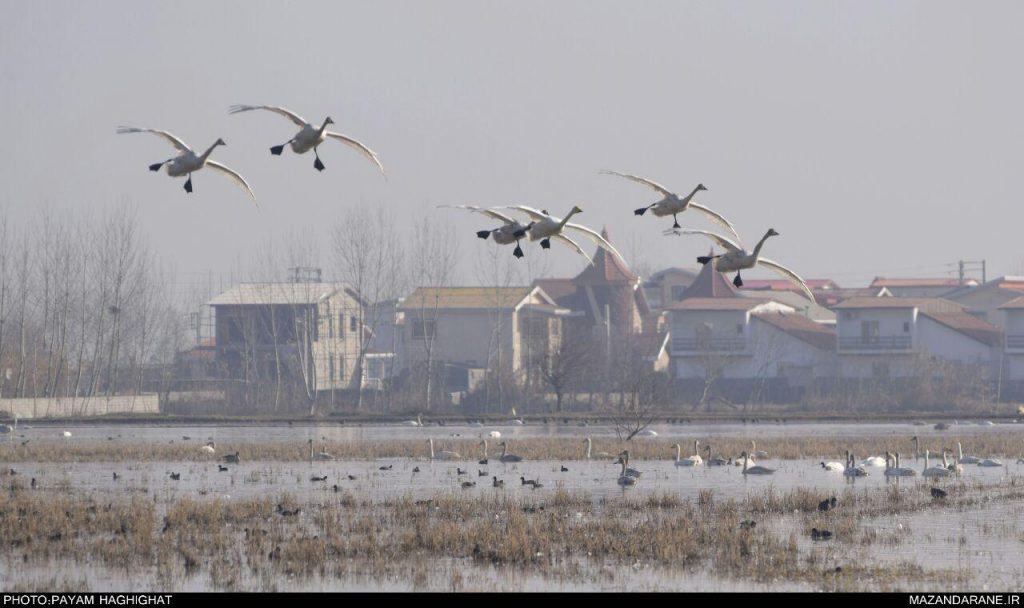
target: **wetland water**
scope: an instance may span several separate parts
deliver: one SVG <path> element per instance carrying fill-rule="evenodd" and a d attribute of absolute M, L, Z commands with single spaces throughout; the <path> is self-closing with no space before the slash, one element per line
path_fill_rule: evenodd
<path fill-rule="evenodd" d="M 630 460 L 644 475 L 636 486 L 624 488 L 615 483 L 621 468 L 605 459 L 540 459 L 501 464 L 492 438 L 488 465 L 476 464 L 482 454 L 463 449 L 464 458 L 449 462 L 410 457 L 313 461 L 251 458 L 223 466 L 222 454 L 231 447 L 313 442 L 328 445 L 435 442 L 437 450 L 499 431 L 515 451 L 516 443 L 544 440 L 580 448 L 583 436 L 593 437 L 595 451 L 619 446 L 613 428 L 540 425 L 414 427 L 317 425 L 140 427 L 131 425 L 22 428 L 2 440 L 5 499 L 0 529 L 0 579 L 5 590 L 220 590 L 761 590 L 1017 589 L 1024 575 L 1024 466 L 1016 463 L 1024 436 L 1024 424 L 956 425 L 947 432 L 910 424 L 718 424 L 653 426 L 659 437 L 634 439 L 630 445 L 658 444 L 658 457 Z M 868 467 L 869 476 L 852 479 L 821 469 L 820 460 L 841 460 L 837 453 L 762 460 L 775 474 L 743 476 L 740 467 L 675 467 L 670 442 L 692 446 L 692 441 L 731 446 L 754 438 L 768 446 L 789 440 L 880 440 L 904 452 L 904 466 L 923 470 L 907 441 L 912 434 L 937 450 L 960 441 L 967 447 L 988 440 L 1016 448 L 997 455 L 1007 466 L 987 468 L 966 464 L 961 478 L 887 480 L 881 467 Z M 665 525 L 671 533 L 685 517 L 705 519 L 678 542 L 682 546 L 695 534 L 736 546 L 739 557 L 705 556 L 698 550 L 676 556 L 673 548 L 620 547 L 614 538 L 619 525 L 634 525 L 633 537 Z M 61 459 L 62 450 L 177 445 L 197 448 L 210 439 L 218 444 L 217 459 L 101 458 Z M 516 525 L 534 535 L 579 530 L 581 540 L 537 541 L 537 552 L 481 558 L 489 543 L 503 544 Z M 74 507 L 99 511 L 112 504 L 143 511 L 140 525 L 153 528 L 139 539 L 136 524 L 109 531 L 88 519 L 76 531 Z M 731 529 L 745 519 L 757 521 L 757 537 L 739 539 Z M 841 507 L 832 513 L 817 513 L 816 500 L 837 496 Z M 837 532 L 833 541 L 816 542 L 807 533 L 812 526 Z M 59 501 L 69 501 L 64 523 L 45 510 Z M 165 518 L 184 511 L 172 540 Z M 947 489 L 949 500 L 931 500 L 931 487 Z M 211 539 L 210 555 L 194 534 L 203 531 Z M 540 480 L 544 488 L 523 487 L 519 477 Z M 276 508 L 282 504 L 300 511 L 290 518 Z M 265 542 L 249 538 L 258 529 L 273 540 Z M 772 572 L 769 565 L 777 559 L 790 565 Z M 17 456 L 28 448 L 48 458 Z M 211 505 L 225 513 L 212 516 L 202 509 Z M 282 549 L 297 553 L 288 559 L 274 556 Z M 491 487 L 494 475 L 505 482 L 504 489 Z M 244 516 L 228 511 L 244 507 L 253 511 Z M 606 533 L 613 542 L 593 540 Z"/>

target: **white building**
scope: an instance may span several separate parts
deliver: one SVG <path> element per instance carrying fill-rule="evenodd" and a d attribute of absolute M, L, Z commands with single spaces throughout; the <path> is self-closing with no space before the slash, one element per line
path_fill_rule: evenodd
<path fill-rule="evenodd" d="M 998 328 L 966 313 L 963 306 L 951 301 L 937 298 L 894 298 L 852 298 L 835 306 L 837 317 L 837 341 L 841 375 L 847 378 L 907 378 L 920 374 L 923 365 L 939 362 L 953 363 L 963 366 L 979 366 L 989 378 L 997 372 L 1002 333 Z"/>
<path fill-rule="evenodd" d="M 1001 306 L 1024 295 L 1024 276 L 1003 276 L 980 285 L 966 286 L 948 293 L 944 298 L 954 301 L 966 307 L 968 313 L 980 319 L 997 326 L 1003 327 L 1004 316 L 1000 311 Z"/>
<path fill-rule="evenodd" d="M 1006 373 L 1007 378 L 1010 382 L 1024 384 L 1024 296 L 1015 299 L 1001 306 L 1000 309 L 1004 317 L 1005 339 Z"/>
<path fill-rule="evenodd" d="M 831 328 L 808 319 L 789 306 L 772 301 L 749 298 L 728 297 L 724 298 L 687 298 L 670 306 L 671 324 L 670 352 L 673 372 L 677 380 L 702 380 L 712 376 L 724 379 L 749 380 L 771 378 L 786 378 L 791 386 L 804 386 L 812 378 L 831 377 L 835 375 L 835 333 Z"/>

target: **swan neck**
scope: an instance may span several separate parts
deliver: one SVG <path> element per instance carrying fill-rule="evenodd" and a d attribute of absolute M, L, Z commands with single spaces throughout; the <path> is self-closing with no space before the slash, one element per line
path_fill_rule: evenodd
<path fill-rule="evenodd" d="M 758 257 L 761 250 L 764 244 L 769 237 L 771 232 L 766 232 L 765 234 L 756 245 L 753 251 L 754 257 Z"/>
<path fill-rule="evenodd" d="M 563 228 L 568 222 L 571 217 L 576 213 L 577 213 L 575 209 L 573 209 L 563 218 L 559 224 L 559 229 Z"/>
<path fill-rule="evenodd" d="M 319 129 L 318 131 L 318 135 L 323 135 L 323 134 L 326 130 L 328 123 L 326 117 L 322 125 Z"/>
<path fill-rule="evenodd" d="M 205 162 L 212 152 L 219 144 L 218 142 L 214 142 L 200 157 L 203 162 Z"/>

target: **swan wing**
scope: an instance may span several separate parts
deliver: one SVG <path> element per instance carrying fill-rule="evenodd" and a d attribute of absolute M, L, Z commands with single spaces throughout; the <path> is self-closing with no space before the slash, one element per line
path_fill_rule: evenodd
<path fill-rule="evenodd" d="M 710 219 L 728 229 L 739 242 L 740 238 L 733 225 L 723 216 L 707 207 L 691 201 L 689 207 L 703 214 Z"/>
<path fill-rule="evenodd" d="M 228 177 L 237 185 L 248 193 L 256 203 L 257 207 L 259 206 L 253 191 L 250 186 L 242 176 L 233 170 L 222 164 L 211 160 L 207 160 L 205 165 L 224 174 Z"/>
<path fill-rule="evenodd" d="M 621 173 L 608 170 L 601 170 L 602 174 L 614 175 L 622 177 L 647 186 L 660 193 L 664 196 L 669 196 L 673 193 L 661 185 L 651 180 L 634 175 Z"/>
<path fill-rule="evenodd" d="M 567 222 L 564 227 L 573 229 L 577 231 L 600 247 L 613 254 L 628 268 L 628 265 L 622 255 L 600 234 L 591 229 L 581 225 Z"/>
<path fill-rule="evenodd" d="M 492 209 L 484 208 L 472 205 L 439 205 L 438 208 L 453 208 L 464 209 L 479 213 L 508 224 L 516 224 L 516 221 L 508 216 Z"/>
<path fill-rule="evenodd" d="M 330 137 L 352 147 L 374 163 L 386 178 L 386 174 L 382 165 L 376 153 L 360 142 L 356 140 L 339 133 L 327 131 L 325 134 Z"/>
<path fill-rule="evenodd" d="M 760 257 L 758 263 L 766 266 L 777 273 L 784 276 L 800 286 L 804 293 L 812 303 L 816 301 L 811 291 L 801 277 L 791 270 L 771 260 Z"/>
<path fill-rule="evenodd" d="M 718 234 L 708 231 L 696 229 L 685 229 L 683 230 L 675 229 L 665 234 L 674 234 L 678 235 L 691 234 L 701 234 L 709 238 L 714 241 L 720 246 L 730 251 L 742 251 L 742 249 L 739 245 L 727 238 Z"/>
<path fill-rule="evenodd" d="M 132 127 L 120 126 L 116 129 L 118 134 L 137 133 L 145 132 L 152 133 L 161 137 L 167 141 L 176 149 L 180 152 L 190 152 L 192 151 L 185 143 L 175 136 L 166 131 L 155 129 L 138 128 Z"/>
<path fill-rule="evenodd" d="M 234 114 L 247 111 L 262 109 L 270 111 L 286 117 L 299 127 L 304 127 L 308 124 L 305 119 L 291 111 L 281 107 L 276 106 L 258 105 L 249 105 L 240 104 L 229 107 L 229 113 Z"/>
<path fill-rule="evenodd" d="M 587 253 L 574 241 L 561 233 L 559 233 L 551 236 L 551 238 L 556 240 L 568 246 L 573 249 L 579 254 L 586 258 L 592 266 L 593 261 Z"/>
<path fill-rule="evenodd" d="M 525 214 L 534 220 L 539 221 L 553 217 L 548 214 L 528 206 L 520 205 L 516 205 L 514 206 L 501 207 L 507 209 L 517 210 Z"/>

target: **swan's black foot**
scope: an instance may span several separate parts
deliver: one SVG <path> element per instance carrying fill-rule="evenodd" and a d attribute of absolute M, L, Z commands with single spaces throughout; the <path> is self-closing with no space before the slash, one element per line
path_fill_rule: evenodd
<path fill-rule="evenodd" d="M 271 154 L 274 155 L 281 155 L 285 146 L 286 145 L 277 145 L 279 146 L 274 146 L 270 148 Z"/>
<path fill-rule="evenodd" d="M 185 181 L 184 188 L 187 193 L 191 193 L 193 192 L 192 183 L 191 177 L 190 176 L 186 182 Z"/>
<path fill-rule="evenodd" d="M 476 235 L 480 238 L 485 240 L 490 236 L 491 232 L 490 230 L 481 230 L 476 232 Z"/>
<path fill-rule="evenodd" d="M 317 156 L 314 163 L 314 167 L 319 171 L 323 171 L 326 167 L 325 166 Z"/>
<path fill-rule="evenodd" d="M 743 283 L 743 282 L 739 273 L 738 273 L 733 281 L 733 284 L 737 287 L 742 287 Z"/>
<path fill-rule="evenodd" d="M 705 265 L 710 262 L 713 258 L 709 256 L 701 256 L 697 258 L 697 262 L 702 265 Z"/>
<path fill-rule="evenodd" d="M 644 207 L 646 208 L 640 208 L 635 210 L 634 213 L 635 215 L 640 216 L 644 215 L 648 208 Z"/>
<path fill-rule="evenodd" d="M 674 221 L 673 228 L 678 229 L 682 228 L 681 227 L 675 215 L 674 216 Z"/>
<path fill-rule="evenodd" d="M 148 167 L 150 171 L 154 171 L 155 172 L 160 170 L 164 163 L 157 163 L 153 164 Z"/>
<path fill-rule="evenodd" d="M 542 240 L 541 239 L 540 244 L 543 249 L 548 249 L 551 247 L 550 238 L 546 238 Z"/>
<path fill-rule="evenodd" d="M 513 253 L 514 257 L 519 258 L 523 258 L 524 254 L 520 246 L 517 245 L 514 250 Z"/>

